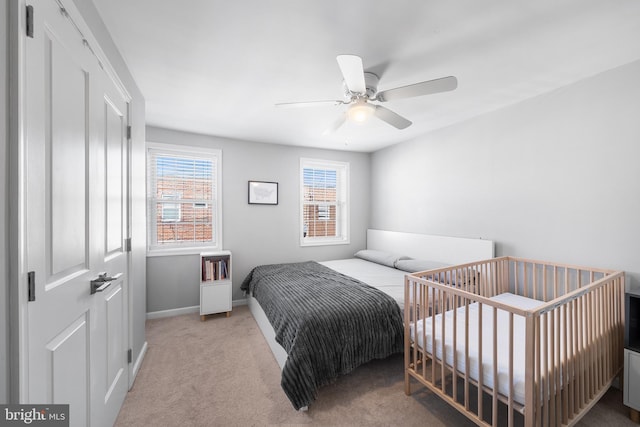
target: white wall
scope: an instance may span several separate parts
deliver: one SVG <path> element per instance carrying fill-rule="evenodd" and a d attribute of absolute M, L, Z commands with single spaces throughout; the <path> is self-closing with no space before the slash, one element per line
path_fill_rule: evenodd
<path fill-rule="evenodd" d="M 640 287 L 640 169 L 638 165 L 640 152 L 640 62 L 636 62 L 582 81 L 567 87 L 432 133 L 416 140 L 376 152 L 372 157 L 372 228 L 494 239 L 497 243 L 497 255 L 511 255 L 624 270 L 630 273 L 632 287 Z"/>
<path fill-rule="evenodd" d="M 187 133 L 152 127 L 147 127 L 147 141 L 217 148 L 222 150 L 223 198 L 223 247 L 233 252 L 233 300 L 243 300 L 244 296 L 239 288 L 242 281 L 254 266 L 261 264 L 346 258 L 366 246 L 366 231 L 369 221 L 369 171 L 370 155 L 365 153 L 314 149 L 244 141 Z M 351 243 L 347 245 L 337 245 L 317 247 L 300 247 L 298 230 L 299 216 L 299 157 L 309 157 L 350 162 L 351 230 Z M 175 257 L 149 257 L 147 261 L 147 311 L 152 312 L 199 305 L 198 259 L 196 255 Z M 248 180 L 274 181 L 279 183 L 279 205 L 249 205 L 247 199 Z"/>

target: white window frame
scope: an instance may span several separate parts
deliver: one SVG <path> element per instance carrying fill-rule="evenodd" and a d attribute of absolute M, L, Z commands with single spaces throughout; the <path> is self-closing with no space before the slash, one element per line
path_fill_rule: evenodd
<path fill-rule="evenodd" d="M 346 244 L 350 244 L 350 211 L 349 182 L 350 170 L 348 162 L 308 158 L 300 158 L 300 167 L 299 172 L 300 180 L 299 184 L 300 190 L 300 201 L 299 205 L 300 209 L 299 226 L 300 246 L 313 246 Z M 336 236 L 309 237 L 305 236 L 306 226 L 304 220 L 304 208 L 305 204 L 304 193 L 304 168 L 325 169 L 335 170 L 337 179 L 336 196 L 337 201 L 336 206 Z"/>
<path fill-rule="evenodd" d="M 147 184 L 147 256 L 160 256 L 182 254 L 197 254 L 203 251 L 214 251 L 223 249 L 222 234 L 222 150 L 216 149 L 151 142 L 147 142 L 146 150 Z M 187 155 L 211 160 L 215 163 L 214 186 L 213 212 L 214 218 L 212 225 L 212 232 L 213 240 L 209 242 L 189 242 L 158 245 L 157 240 L 157 206 L 152 187 L 153 183 L 150 174 L 150 155 L 151 151 L 169 155 Z"/>

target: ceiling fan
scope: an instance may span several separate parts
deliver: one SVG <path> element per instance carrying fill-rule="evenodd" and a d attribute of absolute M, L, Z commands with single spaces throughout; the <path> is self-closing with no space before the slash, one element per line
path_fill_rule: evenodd
<path fill-rule="evenodd" d="M 457 78 L 452 76 L 422 82 L 378 92 L 377 89 L 379 78 L 376 74 L 364 71 L 362 60 L 358 55 L 337 55 L 337 61 L 343 77 L 344 100 L 334 100 L 280 103 L 275 105 L 279 107 L 300 107 L 324 105 L 348 105 L 347 110 L 324 133 L 336 132 L 348 119 L 358 122 L 363 122 L 373 115 L 398 129 L 405 129 L 413 123 L 387 108 L 373 102 L 385 102 L 400 99 L 420 96 L 454 90 L 457 86 Z"/>

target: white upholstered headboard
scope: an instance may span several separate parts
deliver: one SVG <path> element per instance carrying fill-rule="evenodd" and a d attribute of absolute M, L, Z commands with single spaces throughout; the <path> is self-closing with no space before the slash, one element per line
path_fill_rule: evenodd
<path fill-rule="evenodd" d="M 368 229 L 367 234 L 367 248 L 384 251 L 400 255 L 405 255 L 417 259 L 428 260 L 451 264 L 458 264 L 494 258 L 494 242 L 490 240 L 452 237 Z"/>

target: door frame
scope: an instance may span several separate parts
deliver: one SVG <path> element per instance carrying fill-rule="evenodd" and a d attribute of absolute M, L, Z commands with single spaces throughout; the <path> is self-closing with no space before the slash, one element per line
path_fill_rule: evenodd
<path fill-rule="evenodd" d="M 23 227 L 24 209 L 24 185 L 22 161 L 24 154 L 24 116 L 25 36 L 20 32 L 24 29 L 26 1 L 20 0 L 16 2 L 8 1 L 8 61 L 9 65 L 8 76 L 8 117 L 8 167 L 9 171 L 8 200 L 9 222 L 8 245 L 8 268 L 9 272 L 8 293 L 9 302 L 8 307 L 10 334 L 8 346 L 9 374 L 9 402 L 14 403 L 24 402 L 27 391 L 22 385 L 25 381 L 26 343 L 25 339 L 26 321 L 26 279 L 23 274 L 24 268 L 24 231 Z"/>
<path fill-rule="evenodd" d="M 9 269 L 10 261 L 9 222 L 10 218 L 9 211 L 12 205 L 10 201 L 11 193 L 9 172 L 10 158 L 9 151 L 11 146 L 10 139 L 10 102 L 9 89 L 10 85 L 9 74 L 9 64 L 13 65 L 9 60 L 9 1 L 0 1 L 0 21 L 3 25 L 0 29 L 0 80 L 0 124 L 4 137 L 0 142 L 0 158 L 4 158 L 3 167 L 4 172 L 0 177 L 0 242 L 4 242 L 0 246 L 0 309 L 4 314 L 0 321 L 0 340 L 4 345 L 0 355 L 0 402 L 10 402 L 10 348 L 9 344 L 10 336 L 10 325 L 9 310 L 11 306 L 9 299 L 10 275 Z"/>
<path fill-rule="evenodd" d="M 5 0 L 0 7 L 7 7 L 7 36 L 8 40 L 7 57 L 8 66 L 7 127 L 7 159 L 8 167 L 7 204 L 8 222 L 6 267 L 9 273 L 7 286 L 8 330 L 9 335 L 7 353 L 8 403 L 25 403 L 28 398 L 28 311 L 25 230 L 24 226 L 26 205 L 25 182 L 25 120 L 26 36 L 25 29 L 27 0 Z M 91 46 L 94 55 L 100 62 L 104 71 L 117 88 L 127 105 L 126 117 L 129 127 L 132 122 L 131 105 L 133 98 L 119 77 L 81 13 L 76 6 L 73 0 L 51 0 L 63 4 L 66 11 Z M 127 138 L 126 150 L 128 159 L 125 172 L 127 195 L 127 235 L 131 239 L 132 210 L 131 206 L 132 182 L 131 176 L 132 142 L 131 138 Z M 125 296 L 128 312 L 126 329 L 129 348 L 133 345 L 133 335 L 132 314 L 133 304 L 130 277 Z M 127 383 L 130 389 L 133 381 L 132 363 L 127 370 Z M 127 262 L 131 272 L 132 264 L 132 251 L 127 251 Z"/>

